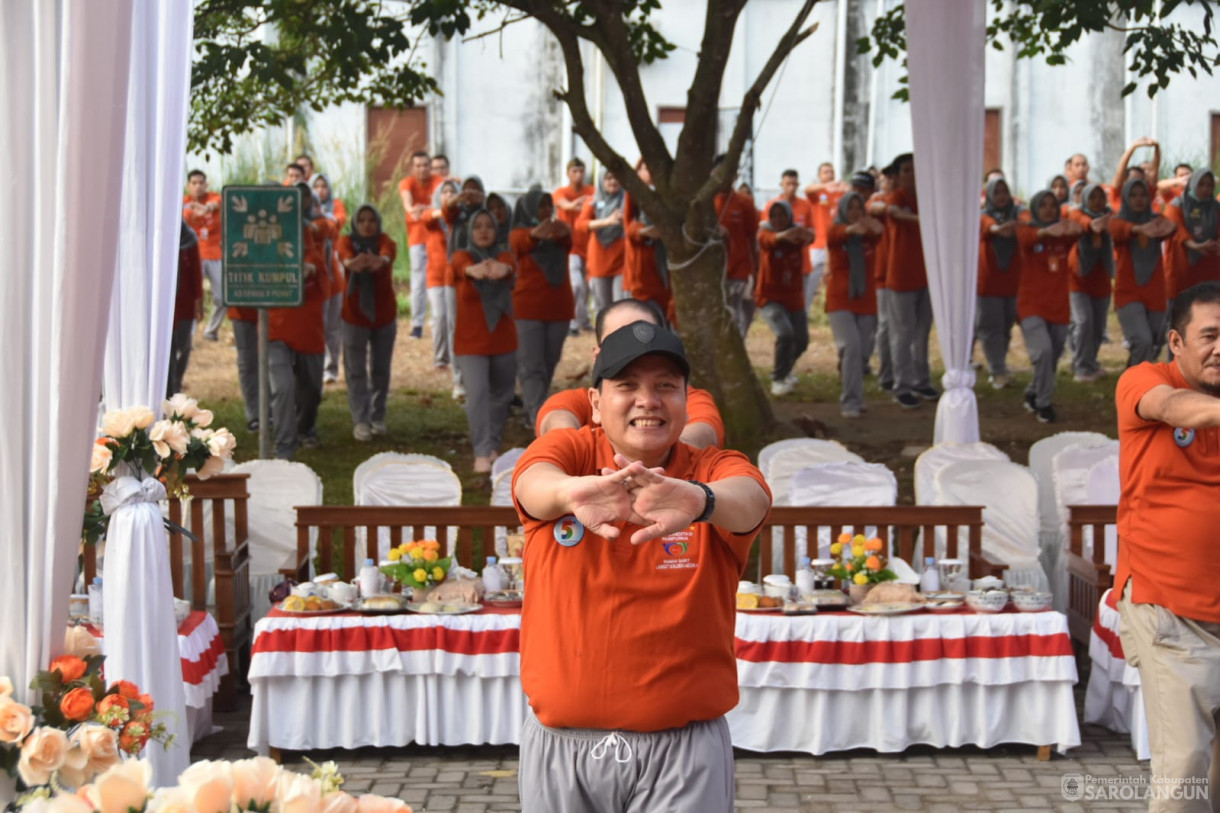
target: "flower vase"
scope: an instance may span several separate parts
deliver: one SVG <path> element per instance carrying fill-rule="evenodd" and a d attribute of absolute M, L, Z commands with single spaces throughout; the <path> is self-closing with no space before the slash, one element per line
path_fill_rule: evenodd
<path fill-rule="evenodd" d="M 849 594 L 852 605 L 859 605 L 863 603 L 868 594 L 875 585 L 872 583 L 863 584 L 863 585 L 852 583 L 849 586 Z"/>

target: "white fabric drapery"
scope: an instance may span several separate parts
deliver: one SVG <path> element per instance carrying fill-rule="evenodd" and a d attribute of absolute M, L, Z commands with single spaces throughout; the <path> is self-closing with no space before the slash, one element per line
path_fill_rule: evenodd
<path fill-rule="evenodd" d="M 127 88 L 127 125 L 119 201 L 119 253 L 106 346 L 103 396 L 106 409 L 147 405 L 158 413 L 165 395 L 177 278 L 177 260 L 181 226 L 182 186 L 192 49 L 193 0 L 134 0 L 131 80 Z M 153 764 L 153 783 L 159 785 L 172 784 L 189 764 L 189 739 L 180 661 L 177 652 L 167 537 L 156 502 L 165 496 L 163 487 L 155 499 L 147 487 L 151 480 L 114 483 L 111 488 L 143 492 L 111 516 L 103 571 L 107 634 L 104 641 L 108 678 L 131 680 L 152 695 L 175 741 L 169 750 L 155 744 L 144 752 Z"/>
<path fill-rule="evenodd" d="M 84 0 L 5 0 L 0 6 L 0 173 L 6 206 L 0 220 L 0 240 L 9 269 L 0 276 L 0 300 L 6 308 L 0 323 L 0 412 L 7 427 L 0 445 L 0 620 L 0 675 L 10 675 L 21 700 L 32 700 L 27 684 L 63 647 L 69 595 L 74 577 L 101 372 L 102 349 L 116 254 L 117 221 L 103 194 L 119 185 L 125 126 L 125 98 L 114 99 L 113 87 L 127 88 L 133 3 L 129 0 L 100 3 Z"/>
<path fill-rule="evenodd" d="M 949 13 L 939 0 L 908 0 L 905 8 L 911 107 L 917 190 L 920 203 L 920 226 L 934 317 L 946 370 L 935 423 L 934 441 L 978 442 L 979 438 L 977 404 L 973 389 L 975 377 L 971 364 L 979 244 L 978 167 L 983 154 L 985 9 L 983 0 L 955 3 Z"/>

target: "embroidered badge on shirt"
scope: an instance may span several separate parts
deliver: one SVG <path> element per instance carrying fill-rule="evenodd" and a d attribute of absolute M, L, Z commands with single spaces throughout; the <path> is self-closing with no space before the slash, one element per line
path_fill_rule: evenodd
<path fill-rule="evenodd" d="M 1192 444 L 1196 437 L 1196 429 L 1175 428 L 1173 435 L 1174 442 L 1181 448 L 1185 448 Z"/>
<path fill-rule="evenodd" d="M 573 547 L 582 541 L 585 530 L 583 524 L 573 515 L 566 515 L 557 520 L 553 527 L 553 534 L 556 541 L 561 545 L 567 547 Z"/>

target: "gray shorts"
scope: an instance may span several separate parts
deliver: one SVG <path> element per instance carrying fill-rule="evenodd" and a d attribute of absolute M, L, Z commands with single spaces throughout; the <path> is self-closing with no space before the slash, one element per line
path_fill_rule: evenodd
<path fill-rule="evenodd" d="M 733 813 L 734 761 L 728 725 L 724 718 L 691 723 L 681 728 L 645 733 L 639 732 L 549 728 L 542 724 L 528 711 L 520 744 L 519 790 L 522 810 L 531 813 Z"/>

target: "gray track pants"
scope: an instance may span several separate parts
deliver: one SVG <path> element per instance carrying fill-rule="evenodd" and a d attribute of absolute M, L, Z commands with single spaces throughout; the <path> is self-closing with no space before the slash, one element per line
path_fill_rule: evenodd
<path fill-rule="evenodd" d="M 1025 390 L 1026 394 L 1033 393 L 1036 407 L 1043 408 L 1051 405 L 1054 390 L 1057 365 L 1065 346 L 1067 338 L 1068 325 L 1050 323 L 1040 317 L 1026 317 L 1020 324 L 1026 347 L 1033 369 L 1033 377 L 1031 383 Z"/>
<path fill-rule="evenodd" d="M 878 306 L 878 319 L 875 337 L 875 344 L 878 356 L 878 383 L 884 388 L 892 388 L 895 380 L 892 359 L 890 316 L 890 290 L 882 288 L 878 288 L 876 293 Z"/>
<path fill-rule="evenodd" d="M 387 399 L 390 388 L 392 361 L 398 323 L 394 321 L 378 328 L 369 328 L 342 322 L 344 362 L 350 412 L 354 424 L 385 421 Z"/>
<path fill-rule="evenodd" d="M 237 362 L 240 387 L 244 404 L 247 423 L 259 419 L 259 403 L 257 321 L 233 320 L 232 324 L 237 352 Z"/>
<path fill-rule="evenodd" d="M 928 359 L 928 348 L 932 319 L 932 310 L 928 288 L 914 291 L 889 291 L 890 309 L 890 340 L 895 379 L 894 393 L 900 394 L 930 387 L 930 373 Z"/>
<path fill-rule="evenodd" d="M 1093 298 L 1082 292 L 1070 292 L 1071 320 L 1069 328 L 1070 344 L 1073 350 L 1073 371 L 1078 374 L 1091 374 L 1101 369 L 1097 358 L 1101 341 L 1105 333 L 1110 301 L 1110 297 Z"/>
<path fill-rule="evenodd" d="M 324 375 L 334 378 L 338 377 L 343 338 L 342 334 L 341 319 L 343 296 L 340 292 L 328 298 L 324 307 L 325 352 Z"/>
<path fill-rule="evenodd" d="M 184 377 L 192 349 L 192 337 L 195 326 L 195 319 L 176 320 L 172 331 L 167 382 L 167 398 L 181 391 Z"/>
<path fill-rule="evenodd" d="M 780 303 L 770 302 L 762 308 L 761 313 L 775 335 L 774 364 L 772 375 L 772 381 L 782 381 L 791 373 L 796 362 L 809 345 L 808 310 L 796 311 L 788 311 Z"/>
<path fill-rule="evenodd" d="M 1117 314 L 1129 351 L 1128 367 L 1147 361 L 1157 361 L 1165 336 L 1164 328 L 1166 315 L 1165 311 L 1149 311 L 1143 303 L 1135 302 L 1119 308 Z"/>
<path fill-rule="evenodd" d="M 446 299 L 446 288 L 442 286 L 427 288 L 427 296 L 431 313 L 431 325 L 434 359 L 434 366 L 447 366 L 452 364 L 451 339 L 451 330 Z"/>
<path fill-rule="evenodd" d="M 1017 321 L 1016 297 L 1002 297 L 981 296 L 977 298 L 976 336 L 982 347 L 991 376 L 1008 374 L 1006 359 L 1010 344 L 1012 327 Z"/>
<path fill-rule="evenodd" d="M 213 309 L 205 329 L 205 334 L 214 339 L 226 315 L 226 310 L 223 300 L 223 265 L 222 260 L 202 260 L 202 269 L 211 287 Z"/>
<path fill-rule="evenodd" d="M 516 324 L 518 340 L 517 363 L 517 376 L 521 383 L 522 399 L 530 427 L 535 426 L 538 411 L 548 396 L 555 369 L 561 357 L 568 330 L 568 322 L 517 319 Z"/>
<path fill-rule="evenodd" d="M 611 277 L 590 278 L 589 283 L 593 299 L 595 316 L 611 303 L 624 298 L 623 278 L 621 274 Z"/>
<path fill-rule="evenodd" d="M 734 323 L 743 337 L 747 334 L 754 315 L 754 306 L 752 279 L 725 279 L 725 292 L 727 305 L 731 312 Z"/>
<path fill-rule="evenodd" d="M 840 409 L 860 411 L 864 406 L 863 387 L 863 374 L 867 348 L 871 347 L 876 329 L 877 319 L 875 315 L 861 315 L 846 310 L 832 312 L 827 314 L 838 352 L 841 383 Z"/>
<path fill-rule="evenodd" d="M 475 457 L 487 457 L 499 449 L 515 386 L 516 370 L 516 352 L 491 356 L 461 355 L 455 356 L 455 365 L 462 375 L 462 381 L 466 389 L 465 408 Z"/>
<path fill-rule="evenodd" d="M 575 300 L 575 314 L 570 325 L 571 329 L 578 330 L 591 330 L 593 326 L 589 314 L 590 288 L 588 282 L 585 261 L 579 255 L 572 253 L 568 258 L 569 276 Z"/>
<path fill-rule="evenodd" d="M 316 431 L 316 421 L 321 398 L 324 354 L 307 354 L 297 352 L 284 342 L 269 342 L 268 356 L 271 396 L 271 409 L 275 432 L 275 455 L 277 459 L 293 460 L 301 437 Z"/>
<path fill-rule="evenodd" d="M 428 259 L 427 246 L 423 244 L 409 246 L 409 255 L 411 271 L 410 276 L 410 287 L 412 328 L 422 329 L 425 323 L 428 304 L 426 277 Z"/>

